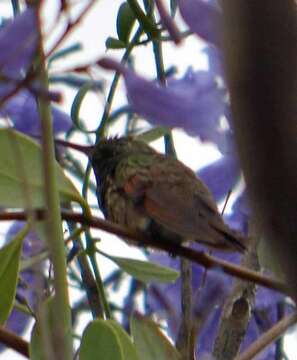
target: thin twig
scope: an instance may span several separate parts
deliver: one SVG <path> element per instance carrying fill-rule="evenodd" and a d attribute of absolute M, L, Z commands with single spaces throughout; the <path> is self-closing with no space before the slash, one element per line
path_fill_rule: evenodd
<path fill-rule="evenodd" d="M 163 0 L 156 0 L 155 2 L 163 24 L 167 30 L 172 39 L 175 43 L 177 45 L 181 42 L 182 38 L 181 34 L 178 28 L 172 18 L 167 12 L 162 1 Z"/>
<path fill-rule="evenodd" d="M 84 255 L 86 254 L 81 254 L 79 255 L 78 256 L 78 261 L 80 266 L 82 281 L 83 285 L 86 290 L 89 305 L 94 317 L 101 318 L 103 318 L 103 311 L 97 284 L 96 283 L 86 256 Z"/>
<path fill-rule="evenodd" d="M 286 332 L 286 330 L 297 322 L 297 312 L 295 312 L 284 318 L 278 322 L 266 332 L 261 336 L 246 350 L 233 360 L 251 360 L 268 346 L 275 341 Z"/>
<path fill-rule="evenodd" d="M 46 55 L 46 58 L 49 58 L 53 53 L 60 45 L 71 32 L 82 20 L 87 14 L 95 3 L 97 1 L 95 0 L 91 0 L 85 7 L 81 12 L 77 18 L 72 22 L 68 22 L 67 26 L 64 32 L 57 41 L 56 41 L 54 45 L 49 51 Z"/>
<path fill-rule="evenodd" d="M 19 92 L 22 88 L 27 86 L 28 85 L 35 79 L 36 75 L 32 70 L 28 71 L 25 77 L 18 82 L 15 82 L 14 87 L 13 89 L 4 95 L 0 97 L 0 108 L 10 99 Z"/>

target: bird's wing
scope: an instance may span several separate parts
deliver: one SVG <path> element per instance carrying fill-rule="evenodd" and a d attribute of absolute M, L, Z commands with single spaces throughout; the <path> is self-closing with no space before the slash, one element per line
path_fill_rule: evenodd
<path fill-rule="evenodd" d="M 177 234 L 182 238 L 187 239 L 201 239 L 201 242 L 217 244 L 216 236 L 212 236 L 213 227 L 225 227 L 223 222 L 218 213 L 216 205 L 209 191 L 205 186 L 189 169 L 178 163 L 179 167 L 176 169 L 176 163 L 167 162 L 165 167 L 160 163 L 155 164 L 147 170 L 145 176 L 138 174 L 131 176 L 124 186 L 126 195 L 138 203 L 144 213 L 150 218 L 160 225 Z"/>
<path fill-rule="evenodd" d="M 205 198 L 201 198 L 198 193 L 193 193 L 187 189 L 183 189 L 181 190 L 179 185 L 171 185 L 170 189 L 166 184 L 159 183 L 146 190 L 144 200 L 144 207 L 147 213 L 157 222 L 179 234 L 179 235 L 188 239 L 192 239 L 199 237 L 205 238 L 209 227 L 209 223 L 212 221 L 212 217 L 217 218 L 217 210 L 212 208 L 212 204 L 208 204 Z"/>

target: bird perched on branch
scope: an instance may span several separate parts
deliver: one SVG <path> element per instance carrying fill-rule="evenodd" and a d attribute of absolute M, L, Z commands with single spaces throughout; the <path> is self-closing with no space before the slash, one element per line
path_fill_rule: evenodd
<path fill-rule="evenodd" d="M 213 248 L 240 251 L 245 251 L 244 238 L 237 232 L 229 228 L 224 222 L 218 211 L 216 204 L 209 190 L 192 170 L 176 159 L 159 153 L 145 143 L 130 137 L 103 139 L 96 145 L 91 156 L 91 160 L 97 183 L 97 195 L 99 206 L 107 219 L 140 232 L 153 239 L 177 243 L 192 241 L 207 245 Z"/>

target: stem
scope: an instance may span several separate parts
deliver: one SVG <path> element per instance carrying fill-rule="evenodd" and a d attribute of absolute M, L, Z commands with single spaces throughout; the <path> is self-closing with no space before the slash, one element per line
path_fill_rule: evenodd
<path fill-rule="evenodd" d="M 181 278 L 181 312 L 182 314 L 181 323 L 176 344 L 177 349 L 180 351 L 184 360 L 190 360 L 194 359 L 194 354 L 192 350 L 191 344 L 192 322 L 192 264 L 189 260 L 181 258 L 180 260 Z"/>
<path fill-rule="evenodd" d="M 103 318 L 102 302 L 99 291 L 97 282 L 95 281 L 87 259 L 84 253 L 78 256 L 78 260 L 80 268 L 83 285 L 86 290 L 88 301 L 93 317 L 94 318 L 99 318 L 97 317 Z M 82 245 L 80 243 L 80 248 Z"/>
<path fill-rule="evenodd" d="M 159 35 L 159 31 L 155 24 L 152 22 L 150 18 L 146 16 L 146 15 L 141 8 L 136 0 L 127 0 L 127 2 L 130 6 L 130 7 L 142 28 L 147 34 L 147 35 L 153 39 L 158 37 Z"/>
<path fill-rule="evenodd" d="M 156 67 L 157 75 L 157 77 L 160 83 L 164 85 L 166 84 L 166 79 L 164 66 L 163 57 L 162 43 L 157 39 L 153 39 L 152 42 L 154 55 Z M 156 26 L 155 18 L 153 12 L 150 17 L 155 26 Z"/>
<path fill-rule="evenodd" d="M 162 23 L 167 30 L 170 35 L 172 39 L 175 43 L 176 45 L 180 43 L 182 38 L 179 30 L 172 18 L 167 12 L 162 1 L 163 0 L 155 0 L 156 6 L 160 15 Z"/>
<path fill-rule="evenodd" d="M 106 318 L 111 319 L 112 317 L 111 312 L 104 288 L 102 279 L 100 274 L 98 265 L 96 260 L 94 243 L 93 243 L 91 235 L 89 230 L 87 229 L 85 233 L 86 236 L 87 248 L 89 251 L 88 255 L 89 255 L 90 260 L 93 271 L 95 276 L 97 288 L 102 306 L 105 314 Z"/>
<path fill-rule="evenodd" d="M 83 19 L 88 13 L 91 9 L 94 4 L 95 6 L 96 0 L 90 0 L 90 2 L 85 6 L 76 19 L 72 21 L 67 24 L 66 29 L 62 35 L 58 38 L 53 46 L 46 55 L 47 58 L 50 58 L 55 51 L 61 44 L 71 33 L 82 21 Z"/>
<path fill-rule="evenodd" d="M 100 296 L 100 291 L 99 293 L 98 285 L 95 280 L 86 255 L 81 238 L 80 233 L 78 233 L 73 240 L 73 246 L 78 246 L 78 251 L 77 260 L 79 265 L 82 282 L 84 289 L 85 289 L 88 301 L 92 314 L 93 318 L 103 318 L 103 314 L 102 303 Z M 78 230 L 82 230 L 76 227 L 76 223 L 69 221 L 67 223 L 71 234 L 75 234 Z M 83 231 L 86 231 L 85 227 Z M 72 208 L 69 206 L 70 210 Z"/>
<path fill-rule="evenodd" d="M 67 279 L 66 263 L 60 204 L 55 167 L 55 153 L 51 111 L 49 101 L 43 97 L 39 97 L 38 102 L 41 121 L 42 149 L 43 147 L 42 157 L 44 180 L 45 188 L 44 186 L 45 200 L 47 209 L 46 220 L 46 224 L 47 230 L 46 234 L 48 247 L 50 252 L 53 265 L 55 295 L 54 299 L 55 307 L 53 328 L 51 330 L 51 340 L 52 346 L 55 351 L 56 360 L 68 360 L 72 359 L 71 322 L 71 317 L 68 294 Z M 39 59 L 40 69 L 39 78 L 40 82 L 45 89 L 48 89 L 48 82 L 42 38 L 41 29 L 39 25 L 40 38 L 39 51 Z"/>
<path fill-rule="evenodd" d="M 100 123 L 100 124 L 97 130 L 96 139 L 96 143 L 98 142 L 105 133 L 105 129 L 108 121 L 111 107 L 119 80 L 120 76 L 120 72 L 116 72 L 112 81 L 110 89 L 107 97 L 106 104 Z M 127 48 L 121 60 L 122 64 L 126 63 L 135 45 L 138 41 L 140 37 L 143 32 L 142 28 L 140 27 L 136 32 L 133 38 Z"/>
<path fill-rule="evenodd" d="M 157 73 L 157 77 L 160 83 L 164 85 L 166 84 L 166 79 L 164 66 L 163 57 L 163 53 L 161 43 L 158 41 L 160 40 L 153 40 L 153 49 L 155 60 Z"/>
<path fill-rule="evenodd" d="M 17 0 L 11 0 L 12 8 L 13 8 L 13 12 L 14 16 L 17 16 L 20 12 L 20 8 L 19 1 Z"/>

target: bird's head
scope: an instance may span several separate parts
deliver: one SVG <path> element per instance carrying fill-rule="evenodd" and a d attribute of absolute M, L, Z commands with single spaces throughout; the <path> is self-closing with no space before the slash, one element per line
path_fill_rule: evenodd
<path fill-rule="evenodd" d="M 140 154 L 153 153 L 155 152 L 152 148 L 142 141 L 135 139 L 131 137 L 118 137 L 100 140 L 94 148 L 91 158 L 92 165 L 95 172 L 96 176 L 101 178 L 114 171 L 118 163 L 123 159 L 129 157 L 129 155 Z"/>

